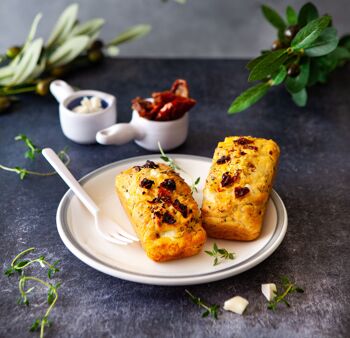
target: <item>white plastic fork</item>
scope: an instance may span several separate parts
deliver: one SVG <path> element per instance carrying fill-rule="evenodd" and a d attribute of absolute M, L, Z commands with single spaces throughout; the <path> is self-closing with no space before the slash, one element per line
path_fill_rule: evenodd
<path fill-rule="evenodd" d="M 99 208 L 79 183 L 74 177 L 54 151 L 50 148 L 46 148 L 42 150 L 42 154 L 55 170 L 58 174 L 72 190 L 76 196 L 94 217 L 95 225 L 98 232 L 103 238 L 110 242 L 121 245 L 127 245 L 134 242 L 139 241 L 139 239 L 125 230 L 118 224 L 104 215 Z"/>

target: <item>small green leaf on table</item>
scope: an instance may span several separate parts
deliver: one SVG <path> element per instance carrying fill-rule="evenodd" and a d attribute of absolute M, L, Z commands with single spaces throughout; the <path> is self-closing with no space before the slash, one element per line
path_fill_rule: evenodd
<path fill-rule="evenodd" d="M 283 65 L 282 65 L 276 75 L 272 77 L 272 85 L 275 86 L 276 86 L 282 83 L 285 79 L 287 75 L 287 70 L 285 66 Z"/>
<path fill-rule="evenodd" d="M 107 44 L 109 45 L 107 46 L 116 46 L 122 43 L 123 43 L 138 39 L 144 36 L 150 32 L 151 30 L 151 25 L 141 24 L 140 25 L 136 25 L 131 27 L 125 31 L 120 34 Z"/>

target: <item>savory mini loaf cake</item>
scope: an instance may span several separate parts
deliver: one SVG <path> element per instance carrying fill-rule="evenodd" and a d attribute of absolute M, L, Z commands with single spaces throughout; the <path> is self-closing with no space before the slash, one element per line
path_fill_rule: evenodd
<path fill-rule="evenodd" d="M 215 151 L 211 168 L 206 183 L 203 194 L 202 217 L 203 225 L 209 237 L 233 240 L 252 240 L 257 238 L 260 233 L 265 212 L 277 166 L 280 151 L 278 146 L 274 141 L 260 138 L 234 136 L 225 138 L 224 142 L 220 142 Z"/>
<path fill-rule="evenodd" d="M 199 208 L 192 196 L 191 189 L 179 175 L 168 166 L 164 164 L 157 164 L 148 160 L 143 166 L 136 166 L 124 171 L 116 176 L 115 184 L 118 195 L 134 227 L 142 245 L 148 256 L 155 261 L 159 262 L 182 258 L 198 254 L 206 240 L 206 233 L 202 226 Z"/>

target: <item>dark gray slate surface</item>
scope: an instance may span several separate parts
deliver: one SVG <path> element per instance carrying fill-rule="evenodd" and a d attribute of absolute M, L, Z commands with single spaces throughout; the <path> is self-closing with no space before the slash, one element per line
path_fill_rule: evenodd
<path fill-rule="evenodd" d="M 199 309 L 191 303 L 184 293 L 184 287 L 161 287 L 137 284 L 110 277 L 92 269 L 73 256 L 61 242 L 55 226 L 56 207 L 67 188 L 58 176 L 46 178 L 29 177 L 22 182 L 15 174 L 0 171 L 0 222 L 1 236 L 0 253 L 3 269 L 15 254 L 32 245 L 52 260 L 62 259 L 62 270 L 59 275 L 64 285 L 60 291 L 60 299 L 53 313 L 54 325 L 48 332 L 50 337 L 284 337 L 344 337 L 350 334 L 349 303 L 349 205 L 350 160 L 349 155 L 350 134 L 350 67 L 336 71 L 328 86 L 317 86 L 310 91 L 310 102 L 306 109 L 297 108 L 282 89 L 277 88 L 263 101 L 247 112 L 228 118 L 226 111 L 232 98 L 247 86 L 243 61 L 215 60 L 131 60 L 119 59 L 70 78 L 71 83 L 82 88 L 93 88 L 108 91 L 118 96 L 119 121 L 128 121 L 130 114 L 130 100 L 137 95 L 146 96 L 152 91 L 166 89 L 175 78 L 183 77 L 189 80 L 193 97 L 198 99 L 198 104 L 191 114 L 190 138 L 175 152 L 211 156 L 216 143 L 227 135 L 244 134 L 274 138 L 280 144 L 282 153 L 279 171 L 275 187 L 286 204 L 289 218 L 289 228 L 283 243 L 273 255 L 258 266 L 242 274 L 219 282 L 189 287 L 191 291 L 212 303 L 222 304 L 229 297 L 237 294 L 245 297 L 251 302 L 244 317 L 224 311 L 218 321 L 201 318 Z M 14 142 L 13 137 L 19 133 L 25 133 L 42 146 L 50 146 L 57 150 L 69 145 L 72 160 L 71 170 L 78 177 L 113 161 L 148 153 L 132 143 L 121 147 L 85 146 L 74 144 L 62 135 L 59 125 L 56 101 L 51 98 L 32 97 L 28 96 L 13 113 L 0 116 L 0 164 L 29 166 L 31 162 L 22 157 L 23 146 Z M 41 314 L 43 306 L 35 306 L 30 310 L 16 305 L 17 291 L 13 278 L 11 283 L 2 275 L 0 293 L 0 337 L 34 337 L 26 331 L 32 320 Z M 281 274 L 287 274 L 305 288 L 305 294 L 291 297 L 292 308 L 281 307 L 276 313 L 268 311 L 260 289 L 260 283 L 276 281 Z M 44 170 L 49 168 L 42 160 L 33 165 L 36 169 Z M 42 304 L 42 299 L 38 296 L 32 304 Z"/>

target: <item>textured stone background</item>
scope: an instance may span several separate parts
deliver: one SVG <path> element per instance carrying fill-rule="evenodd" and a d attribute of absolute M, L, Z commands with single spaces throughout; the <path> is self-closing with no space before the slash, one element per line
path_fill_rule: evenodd
<path fill-rule="evenodd" d="M 153 30 L 150 35 L 139 41 L 122 47 L 121 52 L 123 56 L 208 57 L 253 57 L 262 49 L 266 49 L 276 37 L 275 30 L 266 22 L 261 13 L 260 7 L 262 3 L 268 4 L 284 13 L 287 5 L 291 5 L 298 9 L 308 0 L 188 0 L 186 5 L 180 5 L 171 0 L 164 3 L 160 0 L 66 0 L 54 1 L 32 0 L 0 0 L 0 50 L 5 50 L 9 45 L 22 42 L 36 13 L 41 11 L 44 15 L 39 28 L 39 33 L 43 36 L 47 36 L 59 14 L 69 3 L 76 2 L 80 4 L 80 17 L 85 20 L 94 17 L 100 17 L 105 18 L 107 23 L 103 29 L 102 36 L 109 39 L 132 24 L 147 23 L 152 24 Z M 313 0 L 322 14 L 328 13 L 333 16 L 336 27 L 341 34 L 350 31 L 349 17 L 350 15 L 349 0 Z"/>
<path fill-rule="evenodd" d="M 188 287 L 192 292 L 210 302 L 222 305 L 226 299 L 238 294 L 247 298 L 250 304 L 244 317 L 224 311 L 218 321 L 201 318 L 199 309 L 191 303 L 184 293 L 185 287 L 163 287 L 143 285 L 116 279 L 94 270 L 77 259 L 68 251 L 60 239 L 55 226 L 55 215 L 58 204 L 66 190 L 65 184 L 56 176 L 45 178 L 29 177 L 22 182 L 15 174 L 0 171 L 0 253 L 2 270 L 9 264 L 12 257 L 23 249 L 34 246 L 51 260 L 62 259 L 60 299 L 53 313 L 54 325 L 49 331 L 49 337 L 267 337 L 348 337 L 350 332 L 349 304 L 350 300 L 349 236 L 350 120 L 350 67 L 337 71 L 327 86 L 317 86 L 310 91 L 310 104 L 304 109 L 296 107 L 282 88 L 277 88 L 252 109 L 232 117 L 227 116 L 226 111 L 232 98 L 246 87 L 245 61 L 195 60 L 132 60 L 120 59 L 71 77 L 69 82 L 83 88 L 95 88 L 117 94 L 120 121 L 128 121 L 130 117 L 130 99 L 138 95 L 145 96 L 152 90 L 160 90 L 168 87 L 174 78 L 183 77 L 189 80 L 193 97 L 198 99 L 198 104 L 191 113 L 190 135 L 186 143 L 175 151 L 181 153 L 211 156 L 216 143 L 227 135 L 244 134 L 274 138 L 281 146 L 282 155 L 275 188 L 281 196 L 288 210 L 289 226 L 285 239 L 275 253 L 260 265 L 240 275 L 214 283 Z M 113 161 L 148 153 L 132 143 L 121 147 L 85 146 L 72 143 L 62 135 L 59 125 L 56 102 L 50 97 L 44 98 L 27 96 L 18 106 L 18 110 L 0 117 L 0 164 L 30 166 L 22 156 L 23 146 L 13 141 L 13 137 L 20 132 L 25 133 L 38 144 L 59 150 L 69 145 L 72 160 L 70 168 L 76 176 L 80 177 L 97 168 Z M 17 285 L 0 276 L 0 337 L 35 337 L 26 330 L 34 318 L 40 315 L 42 298 L 35 298 L 31 310 L 16 305 Z M 277 281 L 281 274 L 287 274 L 307 290 L 304 295 L 296 295 L 291 298 L 292 308 L 281 307 L 276 313 L 268 311 L 260 289 L 261 283 Z M 43 160 L 35 165 L 38 170 L 49 169 Z"/>

